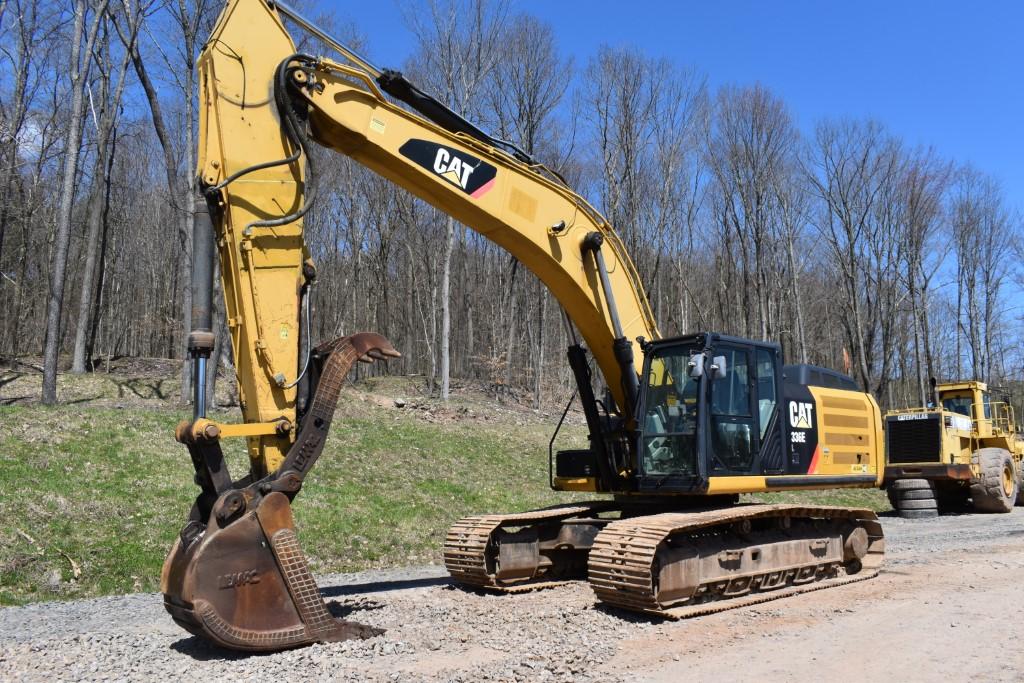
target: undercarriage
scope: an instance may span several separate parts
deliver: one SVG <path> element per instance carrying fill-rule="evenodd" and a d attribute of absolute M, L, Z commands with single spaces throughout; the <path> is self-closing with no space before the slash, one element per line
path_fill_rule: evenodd
<path fill-rule="evenodd" d="M 884 538 L 875 512 L 857 509 L 760 504 L 648 514 L 607 501 L 562 506 L 507 516 L 489 515 L 462 519 L 449 530 L 444 551 L 446 567 L 458 583 L 500 592 L 515 592 L 546 587 L 573 580 L 588 580 L 599 600 L 615 607 L 673 618 L 684 618 L 875 577 L 884 557 Z"/>

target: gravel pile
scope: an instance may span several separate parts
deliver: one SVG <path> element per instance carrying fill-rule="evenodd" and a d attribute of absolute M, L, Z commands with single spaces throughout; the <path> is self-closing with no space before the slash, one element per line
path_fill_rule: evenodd
<path fill-rule="evenodd" d="M 0 681 L 158 680 L 307 681 L 613 681 L 630 679 L 629 662 L 638 655 L 635 643 L 650 643 L 658 661 L 670 666 L 682 656 L 690 663 L 700 662 L 704 652 L 692 644 L 692 628 L 710 628 L 714 622 L 664 622 L 602 609 L 586 585 L 574 584 L 539 592 L 505 596 L 466 591 L 449 586 L 442 567 L 415 568 L 321 577 L 321 587 L 334 612 L 349 619 L 387 630 L 384 635 L 368 640 L 318 645 L 269 655 L 245 655 L 219 650 L 179 629 L 164 611 L 160 595 L 143 594 L 0 609 Z M 947 517 L 931 520 L 883 519 L 888 539 L 888 567 L 926 562 L 935 553 L 982 544 L 1020 543 L 1021 510 L 1011 515 Z M 736 610 L 725 624 L 740 625 L 764 621 L 781 602 L 764 605 L 756 610 Z M 727 638 L 743 639 L 743 629 L 728 628 Z"/>

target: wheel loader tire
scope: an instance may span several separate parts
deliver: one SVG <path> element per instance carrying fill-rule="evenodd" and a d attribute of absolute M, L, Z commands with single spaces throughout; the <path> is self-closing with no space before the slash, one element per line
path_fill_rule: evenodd
<path fill-rule="evenodd" d="M 992 448 L 984 448 L 974 452 L 971 462 L 979 467 L 981 477 L 971 482 L 971 498 L 976 511 L 998 513 L 1010 513 L 1017 499 L 1020 486 L 1015 466 L 1011 454 L 1004 449 Z"/>
<path fill-rule="evenodd" d="M 907 501 L 910 500 L 932 500 L 936 498 L 936 493 L 931 490 L 908 490 L 899 492 L 899 500 Z"/>
<path fill-rule="evenodd" d="M 933 498 L 926 499 L 906 499 L 899 501 L 899 509 L 901 512 L 905 510 L 923 510 L 938 509 L 938 502 Z"/>
<path fill-rule="evenodd" d="M 888 488 L 891 490 L 901 491 L 916 490 L 922 490 L 933 491 L 934 489 L 932 482 L 925 479 L 898 479 L 890 483 Z"/>
<path fill-rule="evenodd" d="M 938 517 L 938 512 L 935 508 L 930 510 L 903 510 L 899 513 L 901 518 L 908 519 L 921 519 Z"/>
<path fill-rule="evenodd" d="M 1024 506 L 1024 462 L 1018 463 L 1018 491 L 1015 503 L 1016 506 Z"/>

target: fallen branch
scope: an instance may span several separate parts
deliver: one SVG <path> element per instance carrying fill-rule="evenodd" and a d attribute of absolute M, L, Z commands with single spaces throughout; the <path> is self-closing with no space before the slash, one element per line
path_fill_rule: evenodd
<path fill-rule="evenodd" d="M 81 575 L 81 571 L 80 567 L 74 559 L 70 555 L 63 551 L 58 549 L 58 551 L 69 563 L 71 567 L 73 576 L 75 580 L 79 579 Z"/>
<path fill-rule="evenodd" d="M 11 367 L 18 365 L 34 370 L 41 373 L 44 372 L 44 368 L 40 365 L 20 360 L 16 358 L 2 358 L 1 361 Z"/>
<path fill-rule="evenodd" d="M 22 530 L 17 528 L 15 528 L 16 533 L 36 548 L 38 554 L 45 554 L 44 548 L 31 536 Z"/>

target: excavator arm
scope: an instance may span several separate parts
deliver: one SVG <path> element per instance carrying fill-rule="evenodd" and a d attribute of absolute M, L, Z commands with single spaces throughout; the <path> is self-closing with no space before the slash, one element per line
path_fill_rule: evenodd
<path fill-rule="evenodd" d="M 194 221 L 193 326 L 189 346 L 195 369 L 195 415 L 178 427 L 177 438 L 189 448 L 201 493 L 164 566 L 162 585 L 167 609 L 182 626 L 227 647 L 254 650 L 278 649 L 315 641 L 364 636 L 373 630 L 331 618 L 318 593 L 294 534 L 289 505 L 323 447 L 344 376 L 356 360 L 385 359 L 399 355 L 384 338 L 364 332 L 313 348 L 309 337 L 310 295 L 317 273 L 303 238 L 303 217 L 315 201 L 319 178 L 308 151 L 313 143 L 340 152 L 400 186 L 502 247 L 538 276 L 562 306 L 599 366 L 614 401 L 615 422 L 598 416 L 583 348 L 575 343 L 568 354 L 581 391 L 604 488 L 631 468 L 630 458 L 610 453 L 615 435 L 635 428 L 639 368 L 644 342 L 659 336 L 638 276 L 619 237 L 599 213 L 555 175 L 512 146 L 491 138 L 392 71 L 381 71 L 324 35 L 350 63 L 299 54 L 281 19 L 283 14 L 307 28 L 314 28 L 285 4 L 254 0 L 229 0 L 199 58 L 200 109 L 198 176 L 204 202 Z M 244 425 L 221 424 L 207 418 L 203 377 L 212 346 L 213 258 L 219 258 Z M 247 437 L 250 473 L 237 481 L 229 476 L 218 442 L 231 436 Z M 391 103 L 384 91 L 420 112 Z"/>

